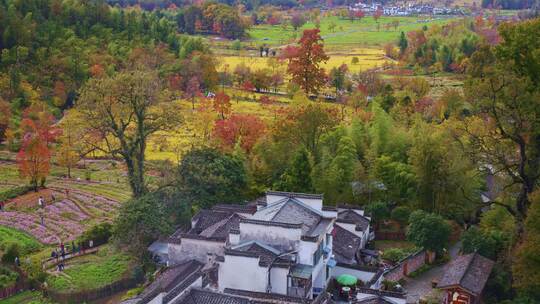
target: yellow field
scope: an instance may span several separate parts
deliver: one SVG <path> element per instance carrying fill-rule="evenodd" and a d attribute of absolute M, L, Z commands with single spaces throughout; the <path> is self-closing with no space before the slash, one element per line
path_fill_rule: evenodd
<path fill-rule="evenodd" d="M 152 136 L 149 140 L 146 156 L 147 160 L 163 160 L 167 159 L 177 163 L 187 151 L 194 145 L 202 144 L 204 140 L 203 132 L 204 126 L 201 126 L 202 121 L 192 109 L 191 103 L 187 101 L 181 101 L 183 121 L 183 123 L 176 131 L 166 132 Z M 231 99 L 231 108 L 232 113 L 247 114 L 251 114 L 256 115 L 262 119 L 268 121 L 272 120 L 274 116 L 274 111 L 282 105 L 270 105 L 264 106 L 258 102 L 238 101 Z M 218 113 L 212 112 L 213 118 L 218 120 Z M 231 96 L 234 93 L 227 90 L 227 94 Z M 250 94 L 252 97 L 254 94 Z"/>
<path fill-rule="evenodd" d="M 337 67 L 343 64 L 347 64 L 350 71 L 354 73 L 381 66 L 387 61 L 382 50 L 371 48 L 360 48 L 354 49 L 334 50 L 328 53 L 330 58 L 329 61 L 322 65 L 327 71 L 334 67 Z M 264 57 L 262 58 L 253 53 L 249 55 L 237 56 L 225 55 L 220 57 L 220 69 L 223 69 L 226 65 L 229 71 L 234 71 L 236 66 L 242 63 L 254 70 L 261 69 L 268 67 L 267 64 L 268 58 Z M 353 57 L 358 57 L 359 63 L 353 65 L 351 62 Z"/>

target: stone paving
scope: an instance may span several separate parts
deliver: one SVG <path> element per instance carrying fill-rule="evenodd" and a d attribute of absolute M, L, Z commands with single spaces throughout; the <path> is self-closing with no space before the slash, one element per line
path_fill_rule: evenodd
<path fill-rule="evenodd" d="M 407 293 L 407 303 L 417 303 L 424 296 L 428 295 L 433 291 L 432 284 L 432 280 L 439 280 L 444 272 L 444 268 L 445 264 L 444 265 L 436 266 L 425 272 L 415 278 L 407 278 L 404 288 L 406 289 Z M 457 256 L 459 252 L 462 244 L 458 242 L 451 247 L 449 252 L 450 254 L 450 258 L 453 259 Z"/>

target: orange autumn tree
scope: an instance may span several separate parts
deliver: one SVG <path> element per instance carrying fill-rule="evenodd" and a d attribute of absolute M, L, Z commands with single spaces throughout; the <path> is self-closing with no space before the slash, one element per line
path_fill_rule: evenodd
<path fill-rule="evenodd" d="M 232 150 L 238 142 L 241 148 L 246 152 L 249 153 L 259 138 L 264 135 L 266 129 L 266 125 L 261 119 L 254 115 L 249 115 L 233 114 L 230 118 L 216 121 L 214 127 L 213 134 L 219 141 L 223 149 Z"/>
<path fill-rule="evenodd" d="M 285 49 L 284 56 L 289 61 L 287 71 L 292 77 L 292 81 L 302 88 L 306 95 L 309 95 L 310 93 L 317 94 L 319 90 L 326 82 L 326 74 L 324 68 L 320 67 L 321 63 L 325 62 L 329 59 L 324 50 L 323 39 L 321 38 L 319 29 L 304 30 L 298 46 L 290 46 Z"/>
<path fill-rule="evenodd" d="M 221 119 L 225 119 L 225 115 L 229 114 L 231 110 L 231 105 L 229 96 L 223 92 L 218 92 L 214 98 L 213 101 L 213 106 L 215 110 L 215 111 L 219 113 L 221 117 Z"/>
<path fill-rule="evenodd" d="M 39 185 L 43 186 L 50 169 L 51 149 L 51 143 L 60 135 L 61 130 L 54 126 L 54 118 L 42 105 L 32 105 L 23 113 L 23 117 L 21 124 L 22 141 L 20 150 L 16 157 L 20 175 L 25 178 L 28 178 L 31 186 L 37 191 Z"/>

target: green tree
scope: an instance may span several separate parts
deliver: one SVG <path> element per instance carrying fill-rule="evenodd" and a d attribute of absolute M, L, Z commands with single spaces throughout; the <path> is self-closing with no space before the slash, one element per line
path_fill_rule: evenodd
<path fill-rule="evenodd" d="M 410 162 L 416 177 L 418 188 L 418 202 L 421 209 L 445 215 L 447 217 L 462 221 L 472 215 L 476 207 L 480 202 L 477 194 L 481 187 L 476 166 L 465 157 L 461 149 L 452 138 L 448 132 L 449 128 L 444 125 L 437 127 L 418 121 L 413 129 L 414 135 L 413 146 L 409 152 Z"/>
<path fill-rule="evenodd" d="M 194 206 L 202 208 L 209 208 L 218 203 L 239 203 L 243 201 L 244 196 L 247 186 L 247 177 L 244 165 L 241 160 L 231 155 L 223 153 L 217 150 L 208 148 L 192 150 L 186 154 L 179 165 L 177 173 L 177 185 L 185 200 L 190 206 Z"/>
<path fill-rule="evenodd" d="M 504 238 L 503 234 L 497 231 L 485 232 L 474 226 L 463 233 L 461 238 L 462 242 L 462 249 L 465 254 L 470 253 L 477 252 L 482 255 L 488 258 L 495 260 L 497 259 L 498 255 L 505 246 L 507 242 Z"/>
<path fill-rule="evenodd" d="M 162 198 L 156 193 L 148 193 L 144 195 L 130 200 L 123 204 L 115 221 L 113 231 L 114 240 L 123 247 L 137 256 L 141 257 L 144 252 L 146 252 L 148 245 L 153 241 L 172 232 L 170 223 L 168 221 L 170 213 Z"/>
<path fill-rule="evenodd" d="M 130 187 L 134 196 L 139 197 L 147 193 L 147 186 L 145 180 L 145 156 L 148 138 L 157 132 L 175 127 L 180 123 L 178 112 L 173 103 L 166 102 L 169 98 L 167 90 L 163 90 L 157 72 L 144 69 L 137 69 L 119 73 L 111 77 L 93 78 L 89 80 L 81 91 L 77 106 L 86 124 L 86 132 L 99 136 L 100 140 L 94 143 L 93 148 L 115 157 L 122 157 L 127 167 Z"/>
<path fill-rule="evenodd" d="M 388 219 L 390 215 L 390 211 L 387 204 L 383 202 L 374 202 L 369 204 L 368 204 L 365 209 L 371 215 L 372 219 L 377 225 L 381 223 L 383 220 Z"/>
<path fill-rule="evenodd" d="M 399 206 L 395 208 L 394 208 L 391 213 L 391 218 L 396 221 L 402 225 L 406 225 L 408 222 L 409 216 L 410 218 L 411 210 L 407 207 L 403 206 Z"/>
<path fill-rule="evenodd" d="M 530 202 L 529 195 L 535 191 L 539 182 L 540 160 L 540 109 L 538 103 L 540 92 L 540 41 L 534 38 L 540 31 L 540 19 L 536 18 L 528 21 L 502 25 L 499 31 L 503 41 L 494 48 L 482 47 L 472 55 L 468 70 L 471 77 L 465 88 L 466 98 L 475 105 L 474 116 L 467 119 L 462 126 L 465 141 L 470 144 L 465 147 L 470 147 L 469 154 L 473 161 L 489 164 L 493 169 L 504 174 L 507 179 L 506 188 L 516 191 L 514 203 L 508 204 L 499 201 L 495 203 L 506 208 L 515 218 L 517 237 L 521 238 Z"/>
<path fill-rule="evenodd" d="M 311 177 L 312 170 L 312 166 L 310 157 L 309 152 L 304 148 L 300 148 L 295 154 L 290 165 L 282 176 L 280 181 L 276 185 L 277 189 L 284 191 L 309 193 L 313 191 L 313 185 Z"/>
<path fill-rule="evenodd" d="M 522 242 L 518 247 L 516 252 L 515 261 L 512 267 L 514 279 L 513 285 L 522 294 L 527 295 L 536 300 L 540 300 L 540 261 L 537 254 L 540 252 L 540 192 L 536 191 L 531 196 L 531 206 L 525 224 L 525 229 L 524 238 Z"/>
<path fill-rule="evenodd" d="M 342 136 L 339 140 L 334 153 L 331 149 L 327 149 L 323 155 L 321 161 L 314 171 L 314 175 L 316 190 L 325 194 L 325 200 L 331 203 L 340 202 L 352 202 L 353 197 L 352 188 L 352 184 L 356 177 L 356 170 L 359 164 L 357 157 L 356 149 L 354 143 L 350 137 L 346 136 Z"/>
<path fill-rule="evenodd" d="M 400 50 L 400 55 L 402 56 L 404 55 L 406 51 L 408 46 L 408 42 L 404 32 L 402 31 L 400 35 L 399 41 L 398 42 L 398 46 Z"/>
<path fill-rule="evenodd" d="M 448 244 L 449 238 L 451 231 L 451 227 L 441 216 L 419 210 L 417 210 L 410 215 L 409 224 L 406 235 L 408 240 L 412 242 L 417 246 L 440 254 Z"/>

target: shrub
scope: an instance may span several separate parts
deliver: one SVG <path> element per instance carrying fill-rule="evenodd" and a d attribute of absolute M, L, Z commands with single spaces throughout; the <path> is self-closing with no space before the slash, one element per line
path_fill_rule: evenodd
<path fill-rule="evenodd" d="M 18 277 L 18 275 L 16 272 L 12 271 L 5 267 L 0 267 L 0 288 L 4 288 L 9 286 L 15 283 Z"/>
<path fill-rule="evenodd" d="M 237 39 L 232 43 L 232 45 L 231 46 L 233 50 L 237 50 L 237 51 L 241 50 L 242 46 L 241 41 Z"/>
<path fill-rule="evenodd" d="M 27 193 L 33 190 L 33 187 L 26 185 L 25 186 L 21 186 L 9 189 L 0 193 L 0 202 L 5 202 L 9 200 L 17 197 Z"/>
<path fill-rule="evenodd" d="M 15 260 L 16 257 L 20 257 L 21 250 L 19 244 L 15 243 L 11 243 L 6 246 L 6 250 L 2 256 L 2 262 L 8 264 L 14 264 Z"/>
<path fill-rule="evenodd" d="M 383 259 L 391 261 L 391 262 L 395 263 L 406 257 L 409 253 L 400 248 L 389 248 L 383 252 L 382 257 Z"/>
<path fill-rule="evenodd" d="M 399 206 L 399 207 L 394 208 L 391 213 L 391 218 L 396 221 L 403 225 L 406 225 L 408 221 L 411 212 L 409 208 L 403 206 Z"/>
<path fill-rule="evenodd" d="M 112 231 L 113 227 L 110 223 L 102 223 L 93 226 L 82 235 L 78 240 L 82 242 L 87 242 L 91 240 L 97 245 L 103 244 L 108 242 L 108 241 L 112 235 Z"/>

